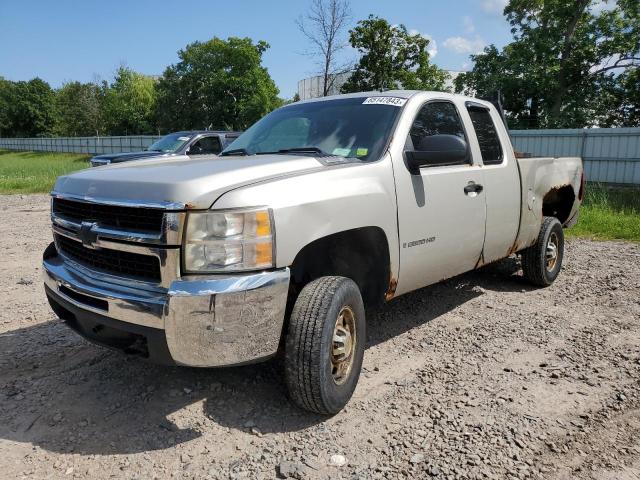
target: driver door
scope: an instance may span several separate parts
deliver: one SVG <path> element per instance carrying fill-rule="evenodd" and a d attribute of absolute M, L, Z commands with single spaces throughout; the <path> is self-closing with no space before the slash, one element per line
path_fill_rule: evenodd
<path fill-rule="evenodd" d="M 408 171 L 405 158 L 400 169 L 396 168 L 400 243 L 400 272 L 397 293 L 411 291 L 473 269 L 481 256 L 485 233 L 485 200 L 482 191 L 483 174 L 480 165 L 474 163 L 465 128 L 457 106 L 450 100 L 432 100 L 423 104 L 413 119 L 404 150 L 418 150 L 425 136 L 441 134 L 454 135 L 465 140 L 467 147 L 467 158 L 454 164 L 449 164 L 445 161 L 423 166 L 413 174 Z"/>

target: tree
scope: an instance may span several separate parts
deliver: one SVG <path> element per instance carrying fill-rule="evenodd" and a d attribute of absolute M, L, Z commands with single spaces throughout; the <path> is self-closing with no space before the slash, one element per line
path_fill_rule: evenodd
<path fill-rule="evenodd" d="M 12 136 L 12 127 L 9 108 L 10 110 L 13 83 L 0 76 L 0 137 Z"/>
<path fill-rule="evenodd" d="M 506 107 L 512 126 L 530 128 L 581 127 L 591 125 L 625 124 L 632 119 L 611 114 L 616 102 L 602 102 L 603 97 L 623 103 L 629 102 L 634 92 L 633 72 L 640 64 L 640 4 L 635 0 L 618 0 L 602 10 L 600 1 L 592 0 L 511 0 L 504 11 L 510 24 L 514 40 L 500 51 L 491 44 L 482 54 L 472 56 L 475 66 L 471 72 L 460 75 L 456 80 L 456 90 L 488 97 L 499 90 L 504 93 Z"/>
<path fill-rule="evenodd" d="M 171 130 L 214 127 L 212 128 L 238 130 L 245 129 L 267 113 L 280 105 L 277 88 L 266 68 L 262 66 L 262 56 L 269 46 L 266 42 L 260 41 L 254 44 L 250 38 L 231 38 L 224 40 L 216 37 L 206 42 L 194 42 L 178 53 L 180 61 L 166 69 L 158 85 L 159 94 L 158 119 L 162 128 Z"/>
<path fill-rule="evenodd" d="M 57 109 L 56 134 L 63 136 L 86 136 L 99 135 L 103 128 L 102 106 L 107 86 L 94 83 L 81 83 L 76 81 L 64 84 L 57 92 L 56 99 Z"/>
<path fill-rule="evenodd" d="M 599 101 L 602 105 L 598 108 L 601 116 L 597 122 L 602 125 L 627 126 L 640 126 L 640 68 L 628 69 L 617 77 L 607 77 L 608 81 L 607 85 L 603 86 Z"/>
<path fill-rule="evenodd" d="M 446 90 L 445 83 L 448 77 L 447 72 L 430 63 L 428 50 L 429 40 L 420 34 L 410 34 L 404 25 L 392 26 L 386 20 L 370 15 L 368 19 L 359 21 L 356 27 L 350 31 L 350 44 L 360 52 L 361 57 L 355 70 L 342 88 L 343 93 L 398 88 L 433 90 Z"/>
<path fill-rule="evenodd" d="M 55 121 L 55 93 L 47 83 L 39 78 L 35 78 L 26 82 L 24 81 L 12 82 L 4 80 L 0 81 L 0 132 L 2 136 L 25 137 L 40 137 L 52 135 Z"/>
<path fill-rule="evenodd" d="M 104 116 L 107 130 L 110 135 L 126 135 L 149 134 L 155 132 L 154 117 L 157 99 L 156 82 L 153 78 L 143 75 L 125 67 L 119 67 L 114 82 L 110 85 L 105 94 L 104 103 Z"/>
<path fill-rule="evenodd" d="M 348 45 L 344 36 L 346 32 L 347 24 L 351 18 L 350 7 L 347 0 L 312 0 L 310 10 L 305 16 L 298 19 L 296 23 L 299 29 L 312 45 L 312 50 L 308 53 L 316 58 L 321 69 L 320 73 L 323 80 L 323 91 L 322 96 L 327 96 L 333 87 L 336 75 L 348 70 L 346 66 L 338 64 L 338 54 Z"/>

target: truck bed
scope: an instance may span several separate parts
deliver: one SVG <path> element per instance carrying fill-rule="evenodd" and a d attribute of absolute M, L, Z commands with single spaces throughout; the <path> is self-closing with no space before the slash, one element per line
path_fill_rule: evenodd
<path fill-rule="evenodd" d="M 516 252 L 524 249 L 535 243 L 539 231 L 543 216 L 553 214 L 558 217 L 564 226 L 570 226 L 577 221 L 577 214 L 583 191 L 583 166 L 581 157 L 528 157 L 516 159 L 520 176 L 522 197 L 521 202 L 521 217 L 519 231 L 512 251 Z"/>

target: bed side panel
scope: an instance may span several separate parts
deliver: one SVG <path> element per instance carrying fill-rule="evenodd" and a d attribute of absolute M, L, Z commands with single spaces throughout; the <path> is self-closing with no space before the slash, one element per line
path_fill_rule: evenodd
<path fill-rule="evenodd" d="M 522 180 L 522 206 L 520 230 L 515 243 L 513 251 L 519 251 L 535 243 L 542 221 L 542 206 L 545 195 L 554 189 L 558 189 L 567 186 L 571 186 L 575 195 L 575 200 L 570 213 L 569 220 L 574 217 L 579 207 L 580 201 L 578 197 L 582 178 L 582 160 L 578 157 L 539 157 L 535 158 L 523 158 L 517 159 L 520 169 L 520 173 Z"/>

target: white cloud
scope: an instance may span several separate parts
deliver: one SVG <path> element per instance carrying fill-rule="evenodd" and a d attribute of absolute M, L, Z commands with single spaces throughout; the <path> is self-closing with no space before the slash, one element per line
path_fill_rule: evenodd
<path fill-rule="evenodd" d="M 501 16 L 503 15 L 503 11 L 507 4 L 508 4 L 508 0 L 481 0 L 481 7 L 483 11 L 489 14 Z"/>
<path fill-rule="evenodd" d="M 472 39 L 458 36 L 447 38 L 443 43 L 444 47 L 460 54 L 476 54 L 481 52 L 487 43 L 479 37 Z"/>
<path fill-rule="evenodd" d="M 475 26 L 471 17 L 469 16 L 464 16 L 462 20 L 463 22 L 464 31 L 467 33 L 473 33 L 475 30 Z"/>
<path fill-rule="evenodd" d="M 424 34 L 420 32 L 416 29 L 411 29 L 407 31 L 411 35 L 419 35 L 428 40 L 429 40 L 429 44 L 427 50 L 429 54 L 431 59 L 432 59 L 437 55 L 438 51 L 437 42 L 432 36 L 428 34 Z"/>
<path fill-rule="evenodd" d="M 591 11 L 594 15 L 598 15 L 604 11 L 608 11 L 612 10 L 617 7 L 616 0 L 597 0 L 591 7 Z"/>

